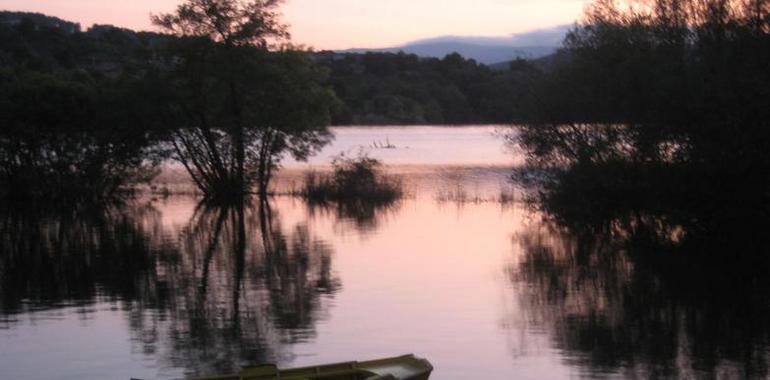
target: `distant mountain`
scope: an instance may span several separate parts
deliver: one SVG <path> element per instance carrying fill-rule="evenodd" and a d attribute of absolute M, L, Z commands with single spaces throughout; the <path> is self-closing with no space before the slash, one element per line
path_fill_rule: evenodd
<path fill-rule="evenodd" d="M 517 58 L 534 59 L 552 54 L 557 50 L 566 34 L 573 25 L 560 25 L 560 26 L 507 36 L 495 37 L 451 36 L 445 36 L 420 40 L 395 47 L 375 49 L 351 49 L 342 51 L 348 53 L 383 52 L 403 52 L 420 56 L 441 58 L 451 53 L 456 52 L 467 58 L 471 58 L 481 63 L 489 65 L 512 60 Z"/>

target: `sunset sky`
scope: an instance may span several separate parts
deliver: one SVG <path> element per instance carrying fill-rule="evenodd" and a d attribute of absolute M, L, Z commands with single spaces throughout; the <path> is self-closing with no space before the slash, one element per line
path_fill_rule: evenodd
<path fill-rule="evenodd" d="M 446 35 L 499 36 L 573 22 L 580 17 L 585 0 L 287 0 L 282 7 L 283 20 L 291 25 L 293 41 L 319 49 L 339 49 L 357 47 L 381 47 L 392 46 L 423 38 Z M 109 24 L 141 30 L 151 30 L 149 14 L 172 11 L 182 0 L 131 0 L 127 1 L 95 0 L 0 0 L 0 9 L 39 12 L 78 22 L 87 27 L 94 23 Z"/>

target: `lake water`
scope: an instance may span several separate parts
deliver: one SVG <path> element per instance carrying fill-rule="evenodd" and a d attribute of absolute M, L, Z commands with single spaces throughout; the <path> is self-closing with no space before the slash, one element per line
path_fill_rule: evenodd
<path fill-rule="evenodd" d="M 251 204 L 242 209 L 199 206 L 195 196 L 143 197 L 118 205 L 79 208 L 65 212 L 3 212 L 0 219 L 0 379 L 171 379 L 231 372 L 242 367 L 270 361 L 284 367 L 367 359 L 413 353 L 432 361 L 435 379 L 708 378 L 767 378 L 770 359 L 770 298 L 763 282 L 740 285 L 712 280 L 673 286 L 663 275 L 629 258 L 616 233 L 607 238 L 596 230 L 587 234 L 561 227 L 522 200 L 521 191 L 510 182 L 511 168 L 522 161 L 502 143 L 499 127 L 335 127 L 336 141 L 308 163 L 287 162 L 277 186 L 294 187 L 304 171 L 326 167 L 332 155 L 364 149 L 387 165 L 387 172 L 402 179 L 408 196 L 391 205 L 309 205 L 296 197 L 276 196 L 267 210 Z M 609 249 L 618 255 L 598 256 Z"/>

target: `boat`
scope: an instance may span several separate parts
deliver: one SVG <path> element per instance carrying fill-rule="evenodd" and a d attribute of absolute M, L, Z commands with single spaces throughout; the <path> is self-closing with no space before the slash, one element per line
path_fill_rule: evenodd
<path fill-rule="evenodd" d="M 193 380 L 321 380 L 427 380 L 434 368 L 426 359 L 418 358 L 410 354 L 401 356 L 367 361 L 356 361 L 288 369 L 280 369 L 271 364 L 248 368 L 236 374 L 220 376 L 198 378 Z"/>

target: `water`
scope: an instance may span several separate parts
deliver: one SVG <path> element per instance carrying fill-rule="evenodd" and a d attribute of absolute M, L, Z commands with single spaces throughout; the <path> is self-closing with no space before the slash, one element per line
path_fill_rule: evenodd
<path fill-rule="evenodd" d="M 708 273 L 690 265 L 677 283 L 662 268 L 675 268 L 637 260 L 627 236 L 635 234 L 619 223 L 608 230 L 565 228 L 521 200 L 521 192 L 507 180 L 518 159 L 505 149 L 495 127 L 366 128 L 335 129 L 337 141 L 309 163 L 288 163 L 278 186 L 291 186 L 308 167 L 322 167 L 335 152 L 364 148 L 389 165 L 388 172 L 401 177 L 410 195 L 395 204 L 380 206 L 310 205 L 293 197 L 275 197 L 268 211 L 252 204 L 244 208 L 199 207 L 195 196 L 144 197 L 119 205 L 80 208 L 63 212 L 3 212 L 0 222 L 0 297 L 0 377 L 18 379 L 171 379 L 236 371 L 240 367 L 265 362 L 296 366 L 415 353 L 433 362 L 435 379 L 700 378 L 767 378 L 770 359 L 770 287 L 764 279 L 740 281 L 729 275 L 733 268 Z M 660 227 L 660 236 L 678 237 L 678 229 Z M 392 145 L 396 148 L 372 148 L 372 140 Z"/>
<path fill-rule="evenodd" d="M 396 126 L 394 127 L 335 127 L 330 129 L 335 136 L 333 144 L 327 146 L 318 154 L 308 160 L 311 166 L 328 164 L 334 156 L 342 153 L 352 157 L 362 151 L 390 165 L 453 165 L 476 166 L 507 166 L 515 162 L 516 157 L 510 148 L 503 144 L 505 134 L 510 129 L 503 126 L 483 126 L 447 127 L 437 126 Z M 287 165 L 291 167 L 299 165 L 294 160 L 288 160 Z"/>

